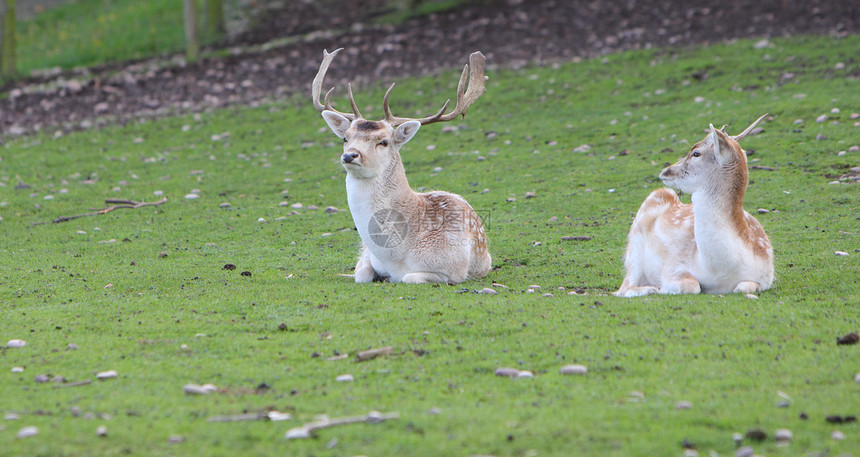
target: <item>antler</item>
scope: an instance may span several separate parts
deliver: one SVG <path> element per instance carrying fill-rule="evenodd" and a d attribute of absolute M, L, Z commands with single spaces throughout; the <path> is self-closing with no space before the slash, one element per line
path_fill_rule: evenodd
<path fill-rule="evenodd" d="M 765 112 L 765 114 L 761 116 L 744 130 L 740 134 L 730 137 L 738 142 L 748 135 L 763 118 L 769 114 Z"/>
<path fill-rule="evenodd" d="M 419 121 L 421 125 L 425 125 L 437 122 L 443 122 L 452 120 L 459 116 L 465 117 L 466 110 L 485 92 L 485 81 L 489 78 L 484 75 L 485 56 L 479 51 L 470 54 L 470 64 L 465 65 L 459 81 L 457 92 L 457 104 L 454 110 L 447 114 L 443 114 L 450 102 L 450 98 L 438 112 L 433 115 L 419 119 L 396 117 L 392 115 L 389 105 L 389 97 L 394 85 L 390 86 L 384 97 L 383 106 L 386 122 L 395 127 L 408 121 L 414 120 Z M 465 86 L 467 75 L 469 76 L 468 90 Z"/>
<path fill-rule="evenodd" d="M 334 109 L 330 103 L 330 96 L 334 90 L 333 86 L 326 94 L 324 100 L 324 104 L 320 103 L 321 87 L 326 73 L 333 59 L 343 48 L 340 48 L 330 53 L 324 49 L 324 57 L 319 69 L 312 83 L 312 94 L 314 107 L 319 111 L 327 110 L 335 112 L 352 121 L 356 119 L 362 119 L 361 114 L 355 102 L 350 84 L 348 84 L 348 97 L 354 114 L 345 113 Z"/>

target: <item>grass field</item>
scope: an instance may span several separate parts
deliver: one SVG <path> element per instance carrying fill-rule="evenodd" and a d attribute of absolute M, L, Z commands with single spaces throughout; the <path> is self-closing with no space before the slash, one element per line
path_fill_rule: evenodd
<path fill-rule="evenodd" d="M 683 455 L 685 439 L 703 455 L 734 456 L 733 434 L 759 428 L 768 433 L 763 442 L 744 440 L 760 455 L 859 455 L 860 425 L 827 423 L 825 416 L 860 414 L 860 346 L 836 345 L 836 337 L 860 329 L 860 195 L 856 184 L 830 184 L 860 162 L 851 147 L 860 144 L 857 122 L 858 36 L 843 39 L 802 37 L 774 40 L 771 48 L 755 49 L 751 40 L 701 48 L 630 52 L 549 68 L 489 72 L 488 90 L 453 133 L 428 125 L 401 151 L 412 187 L 458 192 L 485 216 L 494 268 L 487 278 L 455 286 L 357 285 L 349 277 L 356 259 L 358 238 L 348 211 L 325 215 L 325 206 L 347 208 L 338 142 L 305 98 L 257 109 L 239 108 L 72 134 L 8 139 L 0 151 L 0 303 L 0 339 L 26 339 L 26 347 L 0 349 L 0 412 L 19 418 L 0 422 L 0 449 L 8 456 L 160 455 L 359 455 L 634 456 Z M 617 298 L 607 295 L 621 284 L 625 236 L 639 203 L 660 184 L 657 173 L 702 137 L 710 121 L 734 134 L 764 112 L 772 113 L 761 134 L 745 139 L 752 168 L 745 209 L 769 209 L 758 217 L 774 243 L 777 281 L 755 301 L 742 295 Z M 400 81 L 391 103 L 400 116 L 429 112 L 453 94 L 457 75 L 452 69 L 437 78 Z M 283 433 L 319 416 L 363 415 L 372 410 L 400 413 L 398 420 L 320 430 L 316 439 L 286 441 Z M 53 219 L 101 207 L 106 198 L 158 201 L 157 191 L 168 197 L 168 203 L 52 224 Z M 210 417 L 273 410 L 292 413 L 289 421 L 209 422 Z M 356 95 L 366 116 L 380 116 L 381 87 L 361 88 Z M 394 354 L 364 362 L 353 361 L 357 351 L 391 345 Z M 216 384 L 220 391 L 203 397 L 183 394 L 185 383 Z M 534 371 L 532 380 L 494 377 L 498 366 Z M 560 367 L 574 362 L 589 367 L 586 375 L 561 376 Z M 786 448 L 772 438 L 778 428 L 789 428 L 795 437 Z M 38 436 L 18 440 L 15 435 L 25 426 L 38 426 Z M 41 374 L 65 377 L 66 384 L 34 381 Z M 116 369 L 119 377 L 97 382 L 95 373 Z M 472 293 L 496 283 L 497 296 Z M 561 241 L 567 235 L 591 236 L 591 241 Z M 354 382 L 335 382 L 341 374 L 353 374 Z M 58 388 L 85 379 L 92 384 Z M 535 283 L 541 293 L 525 293 Z"/>

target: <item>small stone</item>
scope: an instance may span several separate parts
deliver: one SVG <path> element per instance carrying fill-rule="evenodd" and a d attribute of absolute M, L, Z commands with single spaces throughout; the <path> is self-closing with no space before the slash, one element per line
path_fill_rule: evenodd
<path fill-rule="evenodd" d="M 840 109 L 838 108 L 832 108 L 830 112 L 833 114 L 837 114 L 840 113 Z"/>
<path fill-rule="evenodd" d="M 860 113 L 853 113 L 848 117 L 852 120 L 855 120 L 859 118 L 860 118 Z"/>
<path fill-rule="evenodd" d="M 555 296 L 551 293 L 546 293 L 541 296 L 545 298 L 551 298 Z"/>
<path fill-rule="evenodd" d="M 173 444 L 185 442 L 185 438 L 182 436 L 178 435 L 171 435 L 168 440 L 168 442 Z"/>
<path fill-rule="evenodd" d="M 816 135 L 816 140 L 820 141 L 827 140 L 827 137 L 824 135 L 819 133 L 819 134 Z"/>
<path fill-rule="evenodd" d="M 354 379 L 353 375 L 349 374 L 344 374 L 336 377 L 336 382 L 352 382 Z"/>
<path fill-rule="evenodd" d="M 836 430 L 831 433 L 831 438 L 834 440 L 844 440 L 845 438 L 845 434 L 838 430 Z"/>
<path fill-rule="evenodd" d="M 743 439 L 743 435 L 740 433 L 736 433 L 733 433 L 732 438 L 735 443 L 739 445 L 742 441 Z"/>
<path fill-rule="evenodd" d="M 849 254 L 847 252 L 843 251 L 835 251 L 834 254 L 838 256 L 848 256 Z"/>
<path fill-rule="evenodd" d="M 834 69 L 839 70 L 844 70 L 846 66 L 845 65 L 843 62 L 837 62 L 834 67 Z"/>
<path fill-rule="evenodd" d="M 799 125 L 804 123 L 803 119 L 795 119 L 793 123 L 796 125 Z"/>
<path fill-rule="evenodd" d="M 22 373 L 24 370 L 24 368 L 22 367 L 13 367 L 11 370 L 12 373 Z M 857 375 L 860 376 L 860 374 Z"/>
<path fill-rule="evenodd" d="M 552 216 L 546 221 L 549 223 L 553 223 L 558 221 L 558 217 L 554 216 Z"/>
<path fill-rule="evenodd" d="M 526 292 L 527 293 L 533 294 L 535 292 L 534 289 L 527 289 Z"/>
<path fill-rule="evenodd" d="M 541 290 L 541 286 L 539 285 L 530 285 L 529 284 L 528 289 L 536 291 L 540 291 Z"/>
<path fill-rule="evenodd" d="M 8 341 L 6 347 L 9 348 L 21 348 L 26 346 L 26 341 L 19 339 L 13 339 Z"/>
<path fill-rule="evenodd" d="M 753 429 L 746 431 L 745 438 L 755 441 L 764 441 L 767 437 L 767 433 L 763 430 L 759 428 L 755 428 L 757 429 Z"/>
<path fill-rule="evenodd" d="M 587 374 L 587 368 L 583 365 L 576 364 L 567 365 L 563 366 L 560 370 L 561 374 L 568 375 L 583 374 Z"/>
<path fill-rule="evenodd" d="M 530 192 L 525 192 L 525 194 L 524 195 L 526 199 L 534 198 L 537 196 L 535 192 L 528 191 Z"/>
<path fill-rule="evenodd" d="M 858 372 L 855 376 L 854 378 L 855 382 L 860 383 L 860 372 Z"/>
<path fill-rule="evenodd" d="M 19 430 L 16 436 L 20 439 L 31 437 L 36 435 L 39 433 L 39 429 L 34 426 L 28 426 Z"/>
<path fill-rule="evenodd" d="M 856 145 L 849 147 L 848 152 L 856 152 L 860 151 L 860 146 Z M 853 168 L 860 168 L 860 167 L 853 167 L 852 170 L 853 172 Z M 859 170 L 858 172 L 860 172 Z"/>
<path fill-rule="evenodd" d="M 46 374 L 39 374 L 34 377 L 34 381 L 37 383 L 45 383 L 50 381 L 50 376 Z"/>
<path fill-rule="evenodd" d="M 311 436 L 310 432 L 307 428 L 303 427 L 298 427 L 288 430 L 285 434 L 285 439 L 289 440 L 292 439 L 299 439 L 310 438 Z"/>
<path fill-rule="evenodd" d="M 206 389 L 199 385 L 195 384 L 186 384 L 183 388 L 184 393 L 191 395 L 207 395 L 212 392 L 208 389 Z"/>
<path fill-rule="evenodd" d="M 793 439 L 793 433 L 788 429 L 776 429 L 774 433 L 775 439 L 777 441 L 789 441 Z"/>
<path fill-rule="evenodd" d="M 518 378 L 533 378 L 534 376 L 533 372 L 526 370 L 522 370 L 515 376 Z"/>
<path fill-rule="evenodd" d="M 514 368 L 500 367 L 495 370 L 494 373 L 496 376 L 507 377 L 516 377 L 520 374 L 520 370 Z"/>
<path fill-rule="evenodd" d="M 442 410 L 440 408 L 436 407 L 431 407 L 427 414 L 436 415 L 442 414 Z"/>
<path fill-rule="evenodd" d="M 102 425 L 98 427 L 96 431 L 96 435 L 100 437 L 106 437 L 107 435 L 107 427 L 103 425 Z"/>
<path fill-rule="evenodd" d="M 750 446 L 744 446 L 737 449 L 735 455 L 737 457 L 752 457 L 754 454 L 754 449 Z"/>
<path fill-rule="evenodd" d="M 489 288 L 483 288 L 483 289 L 477 293 L 484 294 L 494 295 L 498 293 L 496 290 Z"/>
<path fill-rule="evenodd" d="M 702 103 L 706 101 L 706 100 L 704 97 L 698 96 L 694 98 L 694 103 Z"/>
<path fill-rule="evenodd" d="M 294 209 L 299 209 L 303 208 L 303 204 L 301 203 L 296 203 L 289 206 Z"/>
<path fill-rule="evenodd" d="M 283 412 L 274 411 L 270 411 L 267 415 L 268 419 L 272 421 L 281 421 L 288 420 L 292 418 L 291 414 Z"/>
<path fill-rule="evenodd" d="M 261 217 L 257 219 L 257 222 L 263 223 L 266 222 L 266 219 Z"/>
<path fill-rule="evenodd" d="M 337 208 L 333 206 L 329 206 L 324 209 L 324 213 L 327 214 L 337 213 L 339 211 L 338 208 Z"/>
<path fill-rule="evenodd" d="M 218 207 L 223 208 L 230 208 L 232 206 L 231 203 L 227 202 L 224 202 L 218 205 L 220 206 Z"/>
<path fill-rule="evenodd" d="M 114 370 L 110 370 L 98 373 L 97 372 L 96 378 L 99 380 L 104 380 L 116 378 L 119 374 Z"/>
<path fill-rule="evenodd" d="M 19 417 L 18 413 L 10 412 L 12 413 L 8 413 L 4 416 L 4 420 L 17 420 L 20 418 Z"/>
<path fill-rule="evenodd" d="M 779 408 L 787 408 L 790 406 L 790 402 L 786 401 L 778 402 L 776 406 Z"/>
<path fill-rule="evenodd" d="M 678 401 L 680 402 L 676 403 L 675 408 L 677 410 L 688 409 L 692 409 L 693 406 L 691 402 L 687 401 Z"/>
<path fill-rule="evenodd" d="M 694 449 L 690 448 L 686 448 L 685 450 L 684 448 L 684 457 L 698 457 L 699 455 L 698 451 Z"/>
<path fill-rule="evenodd" d="M 314 205 L 310 205 L 306 208 L 309 210 L 318 210 L 319 208 L 318 206 Z"/>
<path fill-rule="evenodd" d="M 199 199 L 199 195 L 192 193 L 188 193 L 190 194 L 186 194 L 184 198 L 187 200 Z"/>
<path fill-rule="evenodd" d="M 823 123 L 827 121 L 828 117 L 826 114 L 822 114 L 816 118 L 816 122 L 819 123 Z"/>
<path fill-rule="evenodd" d="M 441 167 L 436 167 L 432 170 L 434 173 L 438 173 L 443 171 L 443 168 Z"/>
<path fill-rule="evenodd" d="M 68 350 L 76 350 L 78 349 L 78 345 L 74 343 L 69 343 L 66 348 Z"/>
<path fill-rule="evenodd" d="M 764 208 L 760 208 L 755 211 L 759 214 L 766 214 L 770 212 L 770 210 Z"/>
<path fill-rule="evenodd" d="M 754 49 L 762 49 L 767 48 L 771 46 L 771 43 L 766 39 L 762 39 L 753 45 Z"/>

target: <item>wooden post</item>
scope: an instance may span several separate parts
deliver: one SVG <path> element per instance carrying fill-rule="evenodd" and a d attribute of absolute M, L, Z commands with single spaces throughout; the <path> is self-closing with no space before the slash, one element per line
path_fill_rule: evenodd
<path fill-rule="evenodd" d="M 197 0 L 184 0 L 184 15 L 186 46 L 186 60 L 189 62 L 197 62 L 199 51 L 199 41 L 197 25 Z"/>
<path fill-rule="evenodd" d="M 215 39 L 220 38 L 225 31 L 223 0 L 203 0 L 205 30 L 205 34 L 208 39 Z"/>
<path fill-rule="evenodd" d="M 15 35 L 16 18 L 15 9 L 15 0 L 0 0 L 0 5 L 5 7 L 0 9 L 0 76 L 9 76 L 16 74 Z"/>

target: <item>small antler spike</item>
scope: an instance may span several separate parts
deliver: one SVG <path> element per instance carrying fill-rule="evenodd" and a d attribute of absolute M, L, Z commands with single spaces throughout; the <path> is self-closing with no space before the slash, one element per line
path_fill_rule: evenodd
<path fill-rule="evenodd" d="M 737 135 L 730 137 L 734 140 L 739 142 L 741 140 L 749 134 L 762 119 L 766 117 L 770 113 L 765 113 L 757 119 L 743 131 Z"/>
<path fill-rule="evenodd" d="M 348 96 L 350 103 L 352 109 L 355 115 L 355 119 L 363 119 L 363 118 L 355 102 L 351 86 L 351 83 L 348 83 Z"/>
<path fill-rule="evenodd" d="M 391 123 L 395 119 L 391 112 L 389 104 L 389 98 L 392 91 L 396 83 L 393 82 L 385 93 L 383 101 L 383 107 L 385 119 L 386 122 Z"/>

